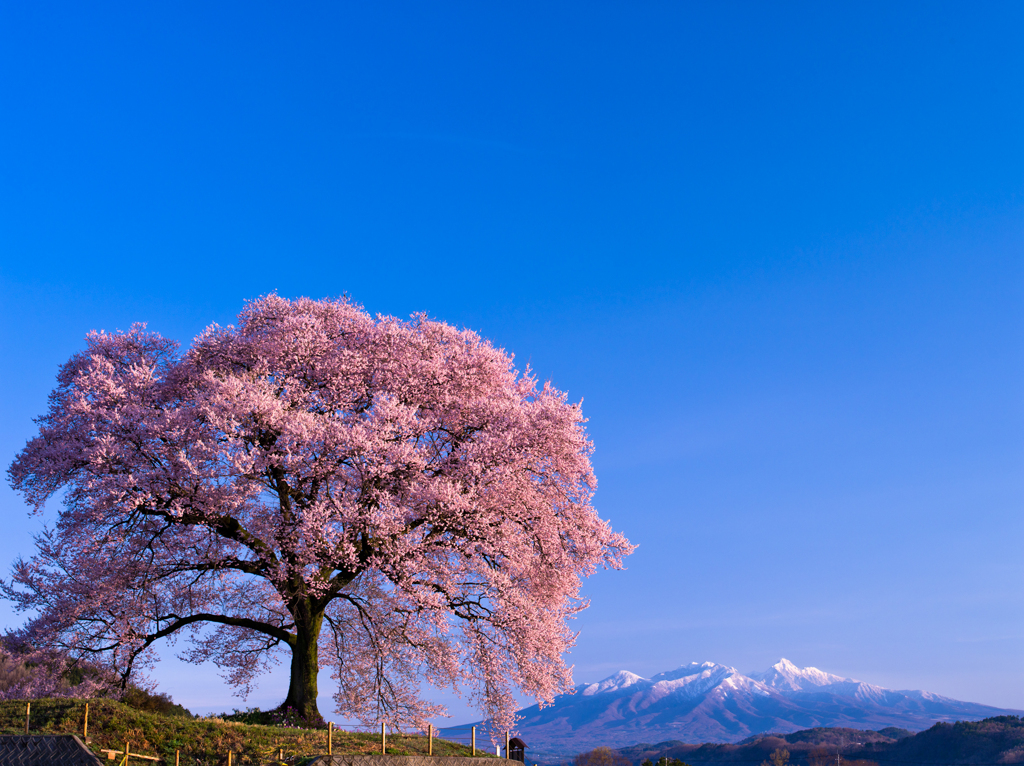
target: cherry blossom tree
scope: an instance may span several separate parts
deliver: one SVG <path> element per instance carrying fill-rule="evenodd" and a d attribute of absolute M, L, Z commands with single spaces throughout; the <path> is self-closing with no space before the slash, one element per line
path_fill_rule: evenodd
<path fill-rule="evenodd" d="M 474 334 L 419 315 L 408 321 L 370 315 L 349 300 L 287 300 L 272 294 L 246 305 L 235 326 L 207 328 L 187 351 L 138 324 L 125 333 L 90 333 L 86 349 L 63 365 L 38 432 L 9 467 L 10 483 L 38 514 L 52 497 L 62 501 L 57 520 L 37 537 L 37 555 L 17 562 L 3 593 L 34 616 L 26 626 L 34 641 L 79 656 L 102 658 L 126 680 L 152 664 L 155 641 L 188 639 L 187 660 L 215 662 L 243 695 L 278 656 L 290 653 L 291 673 L 286 705 L 317 721 L 317 670 L 329 666 L 338 684 L 337 711 L 368 722 L 419 723 L 444 710 L 421 698 L 421 682 L 465 691 L 503 729 L 513 723 L 515 687 L 545 702 L 571 687 L 571 672 L 562 657 L 576 639 L 566 621 L 582 608 L 581 580 L 600 566 L 617 568 L 633 547 L 593 509 L 592 449 L 580 407 L 555 388 L 515 369 L 512 357 Z"/>

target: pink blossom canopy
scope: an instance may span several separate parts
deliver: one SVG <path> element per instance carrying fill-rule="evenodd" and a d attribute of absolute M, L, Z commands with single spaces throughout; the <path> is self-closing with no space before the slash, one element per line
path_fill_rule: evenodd
<path fill-rule="evenodd" d="M 126 333 L 91 333 L 86 348 L 63 365 L 39 432 L 8 469 L 11 482 L 37 511 L 57 493 L 64 503 L 55 525 L 39 536 L 37 556 L 18 563 L 5 591 L 23 609 L 39 612 L 29 628 L 51 645 L 82 654 L 104 653 L 124 675 L 150 660 L 154 640 L 190 635 L 190 660 L 214 660 L 243 692 L 284 648 L 292 652 L 291 701 L 316 712 L 315 669 L 329 665 L 339 683 L 337 711 L 369 721 L 420 722 L 440 709 L 420 698 L 421 681 L 470 690 L 478 704 L 503 727 L 512 724 L 514 687 L 547 702 L 572 684 L 563 656 L 575 640 L 566 620 L 582 607 L 580 580 L 600 566 L 618 567 L 632 546 L 598 517 L 590 503 L 595 484 L 582 411 L 557 389 L 516 371 L 511 357 L 474 334 L 422 316 L 407 321 L 370 315 L 348 300 L 287 300 L 273 294 L 247 304 L 235 326 L 207 328 L 187 352 L 139 324 Z"/>

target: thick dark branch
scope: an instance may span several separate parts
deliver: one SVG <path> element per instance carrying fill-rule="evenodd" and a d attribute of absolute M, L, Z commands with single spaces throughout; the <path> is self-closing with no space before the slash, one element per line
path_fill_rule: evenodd
<path fill-rule="evenodd" d="M 147 646 L 157 640 L 170 635 L 180 629 L 196 622 L 209 622 L 248 629 L 265 634 L 291 645 L 295 642 L 295 636 L 282 627 L 252 619 L 205 613 L 198 613 L 184 617 L 172 614 L 167 615 L 165 619 L 173 619 L 172 623 L 166 627 L 146 636 L 144 640 Z"/>
<path fill-rule="evenodd" d="M 329 587 L 325 595 L 322 600 L 333 600 L 334 597 L 341 593 L 342 589 L 354 580 L 356 575 L 346 571 L 338 571 L 328 582 Z"/>
<path fill-rule="evenodd" d="M 245 529 L 237 519 L 226 515 L 215 518 L 212 527 L 220 536 L 238 542 L 253 551 L 259 558 L 258 563 L 263 570 L 272 568 L 278 561 L 273 549 L 262 540 Z"/>

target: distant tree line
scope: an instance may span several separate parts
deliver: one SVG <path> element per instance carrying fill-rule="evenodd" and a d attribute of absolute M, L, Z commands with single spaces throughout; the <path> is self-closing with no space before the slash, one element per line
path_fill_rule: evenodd
<path fill-rule="evenodd" d="M 631 760 L 620 752 L 607 747 L 600 747 L 576 756 L 573 761 L 573 766 L 632 766 Z M 807 754 L 807 766 L 879 766 L 875 762 L 863 759 L 849 760 L 824 748 L 818 748 Z M 762 761 L 760 766 L 790 766 L 790 752 L 784 748 L 778 748 L 773 751 L 766 760 Z M 642 761 L 640 766 L 691 766 L 687 763 L 679 759 L 665 756 L 653 761 L 649 758 Z"/>

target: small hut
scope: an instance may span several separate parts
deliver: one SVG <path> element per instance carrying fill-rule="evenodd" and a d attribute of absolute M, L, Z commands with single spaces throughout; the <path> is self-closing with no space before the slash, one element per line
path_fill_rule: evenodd
<path fill-rule="evenodd" d="M 514 737 L 509 740 L 508 751 L 505 756 L 510 760 L 513 760 L 525 763 L 525 750 L 527 746 L 523 740 L 518 737 Z"/>

